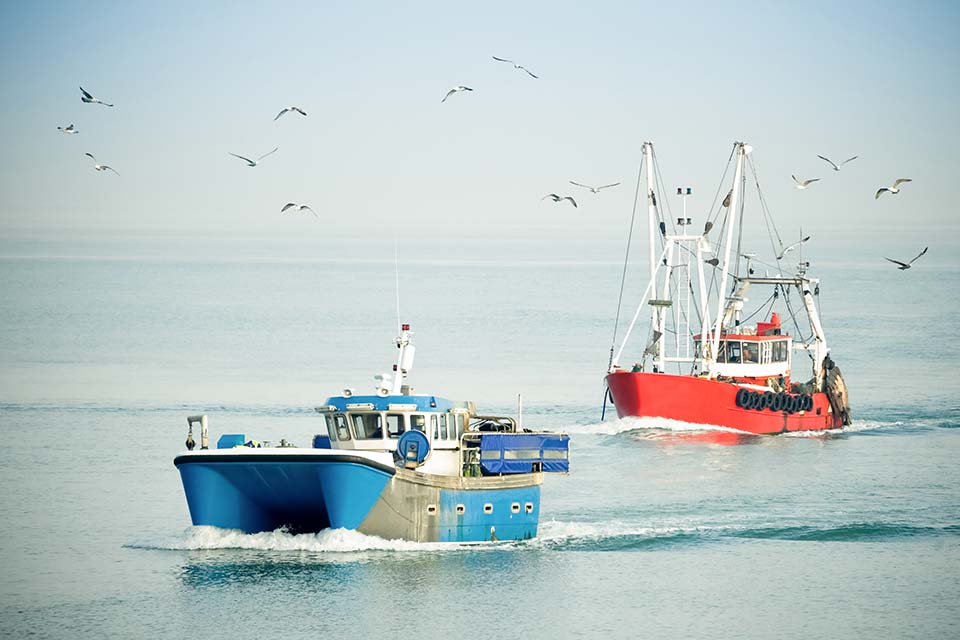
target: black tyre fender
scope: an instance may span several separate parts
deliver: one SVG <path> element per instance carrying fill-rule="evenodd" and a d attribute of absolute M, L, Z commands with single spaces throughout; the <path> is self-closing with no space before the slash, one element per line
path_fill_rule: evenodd
<path fill-rule="evenodd" d="M 785 394 L 781 392 L 777 394 L 772 405 L 772 410 L 779 412 L 783 411 L 785 407 L 786 398 Z"/>
<path fill-rule="evenodd" d="M 762 408 L 766 409 L 771 407 L 775 399 L 776 393 L 769 391 L 764 393 L 762 397 L 763 401 Z"/>
<path fill-rule="evenodd" d="M 746 402 L 749 397 L 750 393 L 749 389 L 741 388 L 737 391 L 735 399 L 736 406 L 742 408 L 746 408 Z"/>

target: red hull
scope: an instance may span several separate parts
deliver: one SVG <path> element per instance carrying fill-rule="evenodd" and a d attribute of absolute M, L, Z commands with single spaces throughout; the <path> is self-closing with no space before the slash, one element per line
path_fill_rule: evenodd
<path fill-rule="evenodd" d="M 748 409 L 737 406 L 736 396 L 741 387 L 736 384 L 701 378 L 658 373 L 628 372 L 617 371 L 608 375 L 606 379 L 619 416 L 650 417 L 663 418 L 708 426 L 720 426 L 755 434 L 773 434 L 798 431 L 815 431 L 842 428 L 842 419 L 834 415 L 826 393 L 812 394 L 813 406 L 811 410 L 791 413 L 769 409 Z"/>

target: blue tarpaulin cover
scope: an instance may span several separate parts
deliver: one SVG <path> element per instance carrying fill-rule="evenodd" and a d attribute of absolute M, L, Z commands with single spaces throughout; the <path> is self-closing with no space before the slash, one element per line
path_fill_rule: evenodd
<path fill-rule="evenodd" d="M 481 466 L 484 472 L 494 474 L 532 473 L 534 463 L 540 463 L 541 470 L 545 472 L 569 472 L 568 452 L 569 448 L 569 436 L 565 434 L 551 434 L 547 433 L 531 434 L 510 434 L 492 433 L 481 436 Z"/>

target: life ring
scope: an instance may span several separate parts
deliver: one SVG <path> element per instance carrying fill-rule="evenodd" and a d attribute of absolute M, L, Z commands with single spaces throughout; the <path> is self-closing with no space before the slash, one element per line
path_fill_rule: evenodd
<path fill-rule="evenodd" d="M 747 389 L 741 387 L 737 392 L 735 398 L 736 406 L 742 408 L 746 408 L 746 402 L 750 395 L 750 391 Z"/>

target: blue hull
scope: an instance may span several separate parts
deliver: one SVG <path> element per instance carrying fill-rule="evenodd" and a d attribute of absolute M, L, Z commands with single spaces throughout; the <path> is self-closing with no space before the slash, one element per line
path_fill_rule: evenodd
<path fill-rule="evenodd" d="M 542 475 L 476 478 L 451 478 L 414 473 L 351 455 L 226 455 L 208 454 L 179 456 L 174 462 L 180 471 L 193 525 L 207 525 L 253 533 L 285 527 L 294 532 L 314 532 L 329 528 L 346 528 L 389 539 L 404 539 L 427 542 L 468 542 L 529 539 L 537 535 Z"/>

